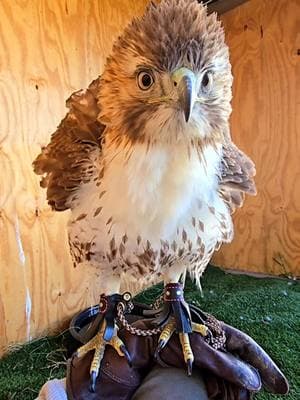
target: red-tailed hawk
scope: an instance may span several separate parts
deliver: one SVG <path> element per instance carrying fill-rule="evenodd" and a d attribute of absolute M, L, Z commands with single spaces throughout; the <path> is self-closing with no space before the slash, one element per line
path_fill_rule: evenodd
<path fill-rule="evenodd" d="M 230 141 L 229 123 L 232 77 L 228 49 L 224 41 L 223 29 L 215 14 L 207 15 L 207 9 L 195 0 L 163 0 L 157 5 L 151 3 L 142 17 L 134 19 L 115 43 L 102 76 L 91 84 L 88 89 L 74 93 L 67 102 L 69 111 L 48 144 L 34 162 L 35 173 L 43 175 L 41 186 L 47 188 L 47 200 L 54 210 L 61 211 L 71 209 L 72 214 L 68 227 L 70 247 L 75 264 L 84 264 L 87 275 L 91 266 L 97 267 L 99 277 L 98 288 L 107 296 L 118 293 L 122 280 L 135 280 L 145 287 L 160 279 L 164 279 L 166 305 L 161 320 L 169 329 L 175 319 L 189 368 L 192 362 L 192 353 L 186 350 L 191 324 L 179 280 L 186 271 L 198 282 L 213 253 L 221 244 L 232 241 L 233 231 L 231 215 L 235 208 L 242 205 L 245 193 L 255 194 L 253 178 L 255 171 L 252 161 Z M 104 323 L 97 338 L 83 349 L 83 353 L 91 348 L 96 348 L 91 374 L 97 375 L 102 350 L 102 334 L 122 355 L 126 350 L 115 334 L 106 332 Z"/>

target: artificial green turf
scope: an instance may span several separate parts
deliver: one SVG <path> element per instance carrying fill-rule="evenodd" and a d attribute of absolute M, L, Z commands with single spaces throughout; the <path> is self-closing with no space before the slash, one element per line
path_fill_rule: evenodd
<path fill-rule="evenodd" d="M 275 359 L 286 375 L 290 383 L 291 388 L 289 396 L 275 396 L 265 392 L 258 394 L 256 398 L 260 400 L 282 399 L 291 400 L 300 400 L 300 284 L 294 281 L 273 278 L 261 279 L 240 275 L 227 274 L 216 268 L 209 266 L 203 280 L 203 298 L 190 280 L 186 285 L 185 296 L 188 301 L 194 301 L 200 305 L 202 309 L 246 332 L 262 345 L 269 354 Z M 36 341 L 24 346 L 19 350 L 2 359 L 0 363 L 0 400 L 31 400 L 35 398 L 41 385 L 48 379 L 64 376 L 66 359 L 63 346 L 66 334 L 53 338 L 47 338 Z M 151 302 L 161 292 L 162 286 L 157 286 L 138 296 L 139 300 Z"/>

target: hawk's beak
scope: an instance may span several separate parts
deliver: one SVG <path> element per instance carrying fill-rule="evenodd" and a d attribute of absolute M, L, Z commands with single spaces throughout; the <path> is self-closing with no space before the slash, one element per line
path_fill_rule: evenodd
<path fill-rule="evenodd" d="M 196 96 L 195 84 L 196 82 L 195 74 L 187 68 L 183 67 L 173 72 L 172 77 L 173 82 L 177 89 L 179 102 L 184 113 L 185 121 L 188 122 L 192 113 L 193 108 Z"/>

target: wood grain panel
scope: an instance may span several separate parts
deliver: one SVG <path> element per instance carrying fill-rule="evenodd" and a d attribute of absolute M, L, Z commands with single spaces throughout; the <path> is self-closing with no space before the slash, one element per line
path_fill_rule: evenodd
<path fill-rule="evenodd" d="M 101 72 L 113 40 L 133 15 L 141 13 L 148 0 L 14 0 L 1 0 L 0 8 L 0 238 L 0 349 L 10 343 L 30 339 L 49 329 L 54 330 L 78 310 L 97 301 L 98 294 L 91 274 L 88 279 L 80 268 L 74 270 L 70 263 L 65 226 L 68 213 L 56 214 L 50 211 L 45 201 L 45 193 L 39 188 L 38 179 L 32 172 L 31 163 L 65 113 L 65 100 L 73 91 L 84 87 Z M 283 264 L 288 273 L 299 274 L 300 255 L 299 146 L 299 90 L 299 31 L 296 27 L 300 3 L 296 0 L 252 0 L 223 17 L 228 40 L 231 50 L 235 79 L 232 123 L 234 140 L 257 162 L 258 175 L 257 179 L 259 195 L 253 199 L 248 199 L 245 206 L 236 217 L 236 237 L 234 243 L 222 251 L 215 260 L 218 264 L 251 271 L 280 274 L 284 272 Z"/>
<path fill-rule="evenodd" d="M 244 207 L 235 217 L 235 239 L 231 245 L 224 246 L 214 259 L 214 263 L 231 268 L 271 274 L 300 275 L 300 131 L 300 90 L 299 83 L 300 71 L 299 67 L 300 53 L 300 3 L 296 0 L 252 0 L 222 16 L 230 50 L 234 76 L 233 111 L 231 122 L 233 139 L 256 161 L 258 197 L 248 198 Z"/>
<path fill-rule="evenodd" d="M 0 6 L 0 157 L 0 348 L 4 348 L 8 343 L 29 339 L 41 333 L 46 329 L 54 329 L 79 309 L 97 301 L 97 290 L 92 283 L 93 277 L 85 278 L 85 272 L 79 269 L 74 270 L 70 263 L 65 226 L 68 213 L 56 214 L 50 211 L 45 201 L 45 193 L 40 189 L 37 176 L 33 174 L 31 164 L 41 147 L 49 141 L 49 137 L 65 113 L 65 100 L 73 91 L 87 86 L 101 71 L 113 40 L 132 16 L 142 13 L 147 0 L 64 0 L 14 0 L 2 0 Z"/>

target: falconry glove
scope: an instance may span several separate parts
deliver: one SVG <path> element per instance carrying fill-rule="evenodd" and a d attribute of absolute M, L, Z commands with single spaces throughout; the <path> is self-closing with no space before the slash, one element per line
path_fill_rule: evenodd
<path fill-rule="evenodd" d="M 262 348 L 249 336 L 233 327 L 208 316 L 214 320 L 221 328 L 225 335 L 226 341 L 223 347 L 217 349 L 212 346 L 212 342 L 208 340 L 209 336 L 193 332 L 190 338 L 194 353 L 194 366 L 200 369 L 203 375 L 209 399 L 220 400 L 239 400 L 250 399 L 252 394 L 258 392 L 264 385 L 270 392 L 278 394 L 286 394 L 289 388 L 287 380 L 276 365 Z M 130 367 L 125 357 L 118 356 L 112 347 L 107 346 L 105 352 L 99 375 L 97 379 L 94 393 L 90 392 L 89 387 L 90 374 L 89 370 L 92 357 L 92 353 L 88 353 L 85 357 L 81 358 L 74 356 L 68 362 L 67 384 L 68 400 L 94 399 L 101 400 L 107 399 L 112 400 L 129 400 L 140 385 L 147 374 L 156 363 L 166 367 L 171 366 L 185 369 L 185 364 L 178 336 L 174 334 L 163 349 L 157 353 L 157 348 L 160 335 L 144 336 L 133 335 L 124 328 L 119 331 L 119 337 L 125 342 L 132 361 L 132 367 Z M 137 329 L 148 329 L 152 326 L 152 319 L 138 319 L 132 325 Z M 200 314 L 202 312 L 195 307 Z"/>

